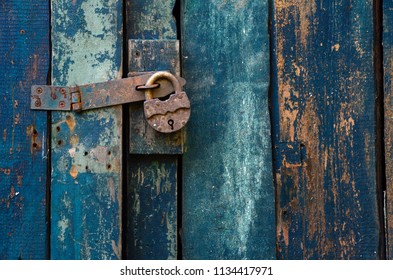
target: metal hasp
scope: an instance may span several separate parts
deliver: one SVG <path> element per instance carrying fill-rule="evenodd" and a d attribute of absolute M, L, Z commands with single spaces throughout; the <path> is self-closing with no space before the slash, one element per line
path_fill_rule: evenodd
<path fill-rule="evenodd" d="M 130 73 L 128 78 L 84 85 L 79 85 L 70 87 L 62 86 L 33 85 L 31 89 L 31 109 L 36 110 L 71 111 L 78 111 L 94 109 L 129 103 L 141 101 L 145 101 L 145 85 L 149 78 L 157 72 L 144 72 L 140 73 Z M 165 96 L 175 91 L 171 81 L 164 79 L 159 79 L 157 83 L 149 88 L 153 93 L 156 98 Z M 181 85 L 185 85 L 185 79 L 176 77 Z"/>

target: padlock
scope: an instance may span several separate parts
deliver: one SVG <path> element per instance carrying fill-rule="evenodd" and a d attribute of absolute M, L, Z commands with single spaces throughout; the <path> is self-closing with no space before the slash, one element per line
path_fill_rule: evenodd
<path fill-rule="evenodd" d="M 190 102 L 188 97 L 182 89 L 179 81 L 175 76 L 168 72 L 161 71 L 154 74 L 150 77 L 146 83 L 145 99 L 144 106 L 144 111 L 147 121 L 152 128 L 162 133 L 171 133 L 179 130 L 185 126 L 189 119 L 190 115 Z M 156 82 L 156 81 L 162 79 L 166 79 L 170 81 L 174 87 L 175 93 L 169 96 L 168 100 L 161 100 L 157 98 L 153 98 L 152 90 L 149 87 L 153 86 Z"/>

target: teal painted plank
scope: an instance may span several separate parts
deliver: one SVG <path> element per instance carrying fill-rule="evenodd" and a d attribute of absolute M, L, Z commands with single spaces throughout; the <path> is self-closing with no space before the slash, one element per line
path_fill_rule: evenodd
<path fill-rule="evenodd" d="M 272 105 L 275 157 L 274 171 L 277 185 L 277 239 L 278 259 L 377 259 L 380 255 L 381 222 L 378 215 L 376 172 L 376 145 L 375 92 L 373 47 L 374 30 L 372 1 L 285 1 L 276 0 L 272 9 L 273 70 L 273 85 Z"/>
<path fill-rule="evenodd" d="M 175 154 L 181 152 L 183 135 L 180 133 L 164 136 L 158 134 L 144 121 L 142 104 L 135 104 L 130 107 L 130 151 L 131 155 L 128 160 L 128 182 L 127 197 L 128 201 L 127 216 L 127 259 L 178 259 L 177 214 L 177 178 L 178 156 L 152 156 L 156 154 Z M 130 40 L 129 63 L 128 68 L 129 72 L 138 71 L 145 71 L 168 70 L 179 75 L 179 59 L 176 45 L 176 28 L 174 19 L 172 15 L 172 10 L 175 4 L 175 0 L 139 0 L 137 1 L 127 1 L 127 35 Z M 163 49 L 162 44 L 168 44 L 168 48 Z"/>
<path fill-rule="evenodd" d="M 393 257 L 393 32 L 393 3 L 390 1 L 383 1 L 383 52 L 384 92 L 384 111 L 385 129 L 384 133 L 385 147 L 386 185 L 386 216 L 387 223 L 386 227 L 387 233 L 387 258 L 391 260 Z"/>
<path fill-rule="evenodd" d="M 154 259 L 177 259 L 177 205 L 176 201 L 177 195 L 177 156 L 162 156 L 152 155 L 150 156 L 144 156 L 134 157 L 130 166 L 130 172 L 128 198 L 128 233 L 127 246 L 128 258 L 145 260 Z"/>
<path fill-rule="evenodd" d="M 199 1 L 181 0 L 182 64 L 183 75 L 187 82 L 185 88 L 190 97 L 192 106 L 192 115 L 186 129 L 185 151 L 183 161 L 183 254 L 185 259 L 275 259 L 275 234 L 274 195 L 268 99 L 269 75 L 268 1 Z"/>
<path fill-rule="evenodd" d="M 130 111 L 130 154 L 181 154 L 183 149 L 183 133 L 180 131 L 173 133 L 160 133 L 153 129 L 148 123 L 145 118 L 142 102 L 129 105 Z M 165 71 L 170 71 L 175 74 L 179 75 L 180 71 L 179 46 L 179 40 L 129 40 L 129 69 L 133 72 L 142 72 L 154 69 L 156 71 L 164 70 Z"/>
<path fill-rule="evenodd" d="M 51 195 L 52 199 L 51 216 L 51 258 L 56 259 L 120 259 L 122 247 L 122 177 L 122 108 L 118 106 L 81 113 L 52 113 L 52 176 Z M 121 77 L 122 15 L 122 1 L 114 0 L 101 1 L 97 0 L 68 1 L 64 0 L 53 0 L 52 5 L 52 45 L 53 49 L 52 78 L 54 85 L 70 85 L 100 82 Z"/>
<path fill-rule="evenodd" d="M 0 3 L 0 98 L 1 102 L 0 113 L 0 129 L 2 137 L 0 143 L 0 259 L 47 259 L 46 184 L 48 138 L 47 129 L 47 112 L 30 112 L 30 87 L 34 84 L 46 84 L 49 70 L 49 6 L 48 1 L 37 0 L 33 1 L 7 0 Z"/>

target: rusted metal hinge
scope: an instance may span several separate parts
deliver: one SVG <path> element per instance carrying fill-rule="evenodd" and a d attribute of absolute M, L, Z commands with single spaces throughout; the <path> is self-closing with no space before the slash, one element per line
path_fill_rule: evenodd
<path fill-rule="evenodd" d="M 144 86 L 148 80 L 155 72 L 137 72 L 135 73 L 130 73 L 128 78 L 84 85 L 78 85 L 69 87 L 63 86 L 33 85 L 31 91 L 31 109 L 37 110 L 72 111 L 80 111 L 106 107 L 123 104 L 141 101 L 145 100 L 145 90 Z M 155 85 L 149 87 L 154 93 L 154 97 L 163 97 L 171 93 L 175 90 L 172 84 L 169 80 L 163 79 L 158 81 Z M 186 83 L 183 78 L 177 77 L 182 86 Z"/>

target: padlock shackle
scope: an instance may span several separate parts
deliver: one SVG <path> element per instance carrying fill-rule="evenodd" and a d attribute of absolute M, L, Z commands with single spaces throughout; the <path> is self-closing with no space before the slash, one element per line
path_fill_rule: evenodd
<path fill-rule="evenodd" d="M 145 85 L 147 86 L 151 86 L 156 83 L 157 80 L 164 79 L 169 80 L 172 84 L 176 93 L 180 93 L 182 91 L 180 82 L 179 81 L 175 76 L 168 72 L 163 71 L 159 71 L 159 72 L 154 73 L 147 81 Z M 152 89 L 147 89 L 146 88 L 145 93 L 146 100 L 153 99 Z"/>

